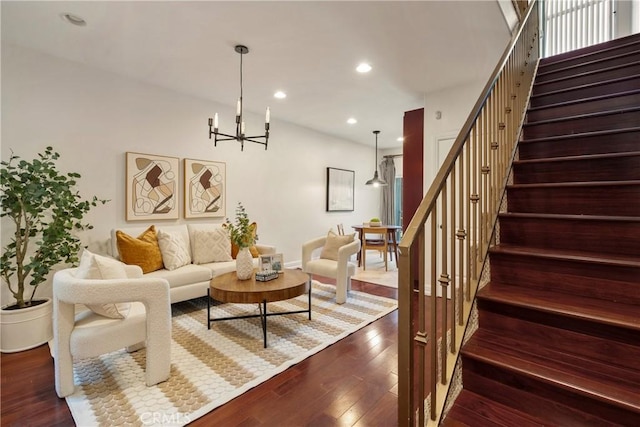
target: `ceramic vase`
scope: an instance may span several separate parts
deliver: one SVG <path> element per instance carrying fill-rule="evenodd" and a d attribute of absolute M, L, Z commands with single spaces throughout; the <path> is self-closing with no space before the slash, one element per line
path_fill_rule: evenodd
<path fill-rule="evenodd" d="M 254 268 L 253 263 L 253 258 L 248 247 L 240 249 L 236 257 L 236 270 L 237 276 L 239 280 L 247 280 L 252 277 Z"/>

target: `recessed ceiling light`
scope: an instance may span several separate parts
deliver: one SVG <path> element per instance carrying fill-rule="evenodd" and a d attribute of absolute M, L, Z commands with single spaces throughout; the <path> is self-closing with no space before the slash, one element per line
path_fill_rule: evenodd
<path fill-rule="evenodd" d="M 77 15 L 70 13 L 63 13 L 60 15 L 62 19 L 71 24 L 78 26 L 86 26 L 87 24 L 85 20 L 81 17 Z"/>
<path fill-rule="evenodd" d="M 357 122 L 358 121 L 354 118 L 349 118 L 347 121 L 348 124 L 356 124 Z"/>
<path fill-rule="evenodd" d="M 278 91 L 274 93 L 274 97 L 278 99 L 283 99 L 287 97 L 286 93 L 282 91 Z"/>
<path fill-rule="evenodd" d="M 402 137 L 398 137 L 397 140 L 399 142 L 403 142 L 404 140 L 404 138 Z"/>
<path fill-rule="evenodd" d="M 358 65 L 356 69 L 359 73 L 366 73 L 370 71 L 371 71 L 372 68 L 370 64 L 366 63 L 362 63 Z"/>

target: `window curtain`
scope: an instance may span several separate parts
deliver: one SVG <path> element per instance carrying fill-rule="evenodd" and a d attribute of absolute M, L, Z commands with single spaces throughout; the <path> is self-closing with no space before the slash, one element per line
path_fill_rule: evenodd
<path fill-rule="evenodd" d="M 394 211 L 395 189 L 395 180 L 396 170 L 394 161 L 392 157 L 384 157 L 380 165 L 381 178 L 387 182 L 386 186 L 381 187 L 382 191 L 381 204 L 380 208 L 381 214 L 381 222 L 386 225 L 391 225 L 395 224 Z"/>

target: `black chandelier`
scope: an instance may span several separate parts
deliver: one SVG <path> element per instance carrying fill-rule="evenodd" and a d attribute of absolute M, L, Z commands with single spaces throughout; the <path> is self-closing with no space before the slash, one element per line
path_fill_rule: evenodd
<path fill-rule="evenodd" d="M 378 171 L 377 157 L 378 147 L 378 134 L 381 132 L 378 130 L 374 130 L 373 132 L 375 135 L 375 170 L 373 178 L 365 183 L 365 185 L 372 185 L 375 187 L 382 186 L 386 186 L 387 182 L 384 180 L 379 178 Z"/>
<path fill-rule="evenodd" d="M 214 146 L 217 146 L 217 141 L 224 141 L 235 140 L 241 143 L 241 151 L 243 151 L 245 141 L 251 142 L 264 145 L 266 151 L 268 145 L 270 121 L 270 110 L 267 106 L 265 120 L 265 134 L 256 136 L 246 136 L 245 131 L 245 124 L 243 120 L 243 66 L 242 57 L 249 52 L 248 46 L 240 45 L 235 45 L 235 51 L 240 54 L 240 96 L 237 102 L 236 115 L 236 131 L 235 135 L 224 134 L 218 131 L 218 113 L 215 113 L 214 118 L 208 118 L 209 130 L 209 139 L 214 135 Z"/>

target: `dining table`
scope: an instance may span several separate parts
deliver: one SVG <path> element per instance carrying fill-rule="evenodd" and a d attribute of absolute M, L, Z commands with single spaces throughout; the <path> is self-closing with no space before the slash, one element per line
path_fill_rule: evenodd
<path fill-rule="evenodd" d="M 397 231 L 402 230 L 402 226 L 398 225 L 386 225 L 382 224 L 378 226 L 373 227 L 377 229 L 386 230 L 389 240 L 393 248 L 395 255 L 395 259 L 397 263 L 398 258 Z M 357 225 L 352 225 L 352 228 L 358 232 L 359 238 L 362 243 L 365 236 L 364 235 L 364 229 L 372 227 L 369 225 L 359 224 Z M 361 266 L 361 255 L 362 254 L 358 253 L 358 266 Z"/>

